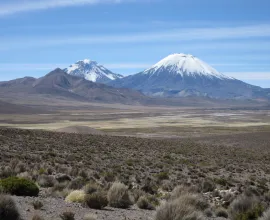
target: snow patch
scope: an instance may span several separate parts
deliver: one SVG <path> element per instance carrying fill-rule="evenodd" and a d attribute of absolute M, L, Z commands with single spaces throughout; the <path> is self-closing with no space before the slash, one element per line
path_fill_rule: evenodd
<path fill-rule="evenodd" d="M 81 77 L 93 82 L 104 82 L 124 77 L 120 75 L 113 73 L 109 70 L 104 67 L 105 66 L 100 65 L 96 62 L 88 59 L 84 59 L 79 61 L 65 69 L 63 70 L 68 74 Z"/>
<path fill-rule="evenodd" d="M 150 68 L 144 71 L 145 75 L 150 73 L 155 74 L 155 72 L 161 72 L 158 70 L 166 70 L 172 73 L 178 74 L 182 76 L 186 75 L 191 76 L 196 76 L 198 75 L 210 77 L 216 77 L 222 79 L 234 79 L 232 78 L 224 75 L 220 73 L 212 67 L 206 63 L 196 57 L 193 56 L 189 54 L 185 54 L 182 53 L 178 54 L 174 54 L 170 55 L 157 63 Z"/>

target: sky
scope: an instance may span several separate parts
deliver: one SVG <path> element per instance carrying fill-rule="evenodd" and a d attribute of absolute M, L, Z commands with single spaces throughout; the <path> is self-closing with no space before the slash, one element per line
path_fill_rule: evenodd
<path fill-rule="evenodd" d="M 261 87 L 270 88 L 270 0 L 188 0 L 184 1 L 180 0 L 0 0 L 0 81 L 9 80 L 26 76 L 41 77 L 57 67 L 64 68 L 79 60 L 88 59 L 96 61 L 114 72 L 126 75 L 137 73 L 151 66 L 172 53 L 182 53 L 191 54 L 206 62 L 222 73 Z"/>

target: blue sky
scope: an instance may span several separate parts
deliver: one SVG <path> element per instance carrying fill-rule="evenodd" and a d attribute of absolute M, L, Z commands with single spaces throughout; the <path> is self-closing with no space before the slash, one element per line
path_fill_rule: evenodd
<path fill-rule="evenodd" d="M 74 62 L 87 58 L 97 61 L 113 71 L 126 75 L 139 72 L 157 62 L 166 56 L 173 53 L 187 53 L 198 57 L 223 73 L 256 85 L 270 88 L 270 0 L 203 0 L 113 0 L 1 0 L 0 5 L 0 81 L 26 76 L 40 77 L 57 67 L 63 68 Z"/>

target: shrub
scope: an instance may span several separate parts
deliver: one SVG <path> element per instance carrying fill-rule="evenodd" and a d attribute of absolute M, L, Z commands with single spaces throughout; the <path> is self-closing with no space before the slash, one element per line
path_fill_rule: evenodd
<path fill-rule="evenodd" d="M 158 208 L 156 216 L 156 220 L 181 220 L 186 219 L 184 220 L 196 219 L 194 220 L 200 219 L 204 219 L 202 211 L 205 211 L 209 206 L 209 204 L 198 194 L 191 193 L 186 190 L 185 191 L 185 187 L 176 187 L 170 200 Z"/>
<path fill-rule="evenodd" d="M 142 196 L 142 198 L 141 196 L 137 202 L 137 206 L 141 209 L 152 210 L 156 209 L 154 207 L 147 198 L 148 197 Z"/>
<path fill-rule="evenodd" d="M 83 178 L 79 177 L 75 179 L 70 182 L 68 186 L 69 189 L 76 190 L 81 189 L 85 184 L 85 180 Z"/>
<path fill-rule="evenodd" d="M 40 186 L 45 188 L 52 187 L 54 186 L 56 181 L 55 180 L 53 176 L 43 175 L 41 175 L 38 179 L 38 181 L 37 181 Z"/>
<path fill-rule="evenodd" d="M 204 218 L 202 213 L 195 210 L 197 209 L 195 208 L 191 205 L 183 203 L 184 202 L 179 199 L 178 199 L 171 201 L 167 202 L 159 207 L 156 214 L 155 220 L 188 220 L 192 219 L 197 220 L 203 220 Z"/>
<path fill-rule="evenodd" d="M 75 220 L 75 214 L 72 212 L 65 212 L 61 214 L 60 217 L 62 220 Z"/>
<path fill-rule="evenodd" d="M 100 187 L 96 184 L 92 183 L 87 184 L 85 187 L 84 185 L 84 190 L 85 194 L 91 194 L 98 191 L 99 189 L 100 191 Z"/>
<path fill-rule="evenodd" d="M 71 177 L 66 174 L 57 174 L 55 177 L 56 180 L 60 183 L 68 181 L 71 181 L 72 180 Z"/>
<path fill-rule="evenodd" d="M 215 213 L 216 213 L 216 216 L 219 217 L 228 218 L 228 213 L 226 209 L 222 208 L 218 208 Z"/>
<path fill-rule="evenodd" d="M 257 220 L 270 220 L 270 209 L 269 209 L 263 213 L 262 217 L 261 217 Z"/>
<path fill-rule="evenodd" d="M 172 192 L 170 198 L 172 200 L 176 199 L 184 195 L 191 193 L 196 193 L 196 190 L 190 187 L 185 187 L 187 186 L 179 185 L 181 186 L 177 186 Z"/>
<path fill-rule="evenodd" d="M 42 208 L 43 207 L 43 203 L 40 201 L 37 200 L 32 203 L 32 204 L 35 210 L 38 210 Z"/>
<path fill-rule="evenodd" d="M 98 191 L 99 192 L 95 192 L 91 194 L 86 195 L 85 198 L 85 202 L 89 208 L 96 209 L 101 209 L 107 206 L 108 204 L 108 202 L 106 194 L 104 192 Z"/>
<path fill-rule="evenodd" d="M 201 188 L 202 186 L 202 190 L 205 194 L 206 192 L 210 192 L 214 191 L 214 190 L 216 187 L 214 183 L 210 180 L 207 180 L 203 181 L 202 185 Z"/>
<path fill-rule="evenodd" d="M 83 219 L 84 220 L 97 220 L 97 216 L 93 214 L 86 214 Z"/>
<path fill-rule="evenodd" d="M 4 179 L 0 180 L 0 185 L 4 192 L 8 193 L 12 195 L 21 196 L 38 196 L 39 192 L 39 188 L 37 186 L 33 181 L 21 178 L 15 177 L 11 177 Z"/>
<path fill-rule="evenodd" d="M 82 203 L 84 202 L 85 198 L 85 194 L 83 190 L 74 190 L 76 191 L 72 191 L 66 198 L 65 201 L 69 202 Z"/>
<path fill-rule="evenodd" d="M 209 206 L 209 205 L 205 199 L 201 196 L 199 194 L 189 193 L 185 193 L 187 194 L 183 194 L 177 199 L 183 203 L 184 203 L 188 205 L 192 206 L 196 208 L 196 210 L 200 210 L 202 211 L 208 208 Z"/>
<path fill-rule="evenodd" d="M 164 180 L 169 179 L 169 174 L 166 172 L 162 172 L 156 175 L 156 177 L 160 180 Z"/>
<path fill-rule="evenodd" d="M 128 191 L 128 187 L 121 183 L 115 181 L 109 190 L 108 195 L 108 197 L 109 205 L 116 208 L 129 208 L 132 204 L 129 195 Z"/>
<path fill-rule="evenodd" d="M 243 195 L 241 196 L 240 196 L 233 201 L 230 206 L 230 212 L 234 220 L 241 220 L 256 219 L 261 216 L 264 210 L 263 211 L 264 208 L 256 197 L 250 197 Z"/>
<path fill-rule="evenodd" d="M 15 203 L 11 197 L 6 195 L 0 195 L 0 219 L 3 220 L 20 220 L 20 215 L 18 211 Z"/>
<path fill-rule="evenodd" d="M 138 201 L 140 197 L 145 196 L 145 192 L 139 189 L 134 189 L 132 192 L 132 193 L 135 203 Z"/>

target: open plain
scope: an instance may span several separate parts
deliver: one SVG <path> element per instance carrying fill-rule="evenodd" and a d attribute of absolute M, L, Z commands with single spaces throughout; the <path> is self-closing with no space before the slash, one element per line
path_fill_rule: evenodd
<path fill-rule="evenodd" d="M 176 195 L 196 197 L 196 201 L 200 201 L 201 208 L 197 208 L 195 219 L 207 218 L 256 219 L 270 206 L 269 186 L 270 174 L 270 112 L 267 107 L 231 108 L 159 107 L 118 105 L 90 104 L 85 104 L 78 105 L 47 106 L 42 108 L 46 113 L 23 114 L 13 113 L 0 114 L 1 174 L 1 178 L 15 175 L 35 181 L 40 187 L 39 197 L 13 197 L 16 202 L 24 219 L 31 219 L 37 214 L 44 219 L 59 219 L 60 214 L 66 211 L 74 213 L 76 219 L 87 219 L 83 216 L 88 213 L 96 215 L 95 219 L 125 220 L 158 219 L 166 205 L 172 205 Z M 124 183 L 129 191 L 130 200 L 126 209 L 113 208 L 109 206 L 102 210 L 98 210 L 88 207 L 79 199 L 67 200 L 72 193 L 86 193 L 88 188 L 108 193 L 113 185 L 118 182 Z M 239 213 L 235 207 L 250 200 L 249 208 L 255 207 L 251 213 Z M 32 204 L 37 201 L 43 204 L 41 210 L 35 210 Z M 256 218 L 245 217 L 244 215 L 256 215 Z"/>

